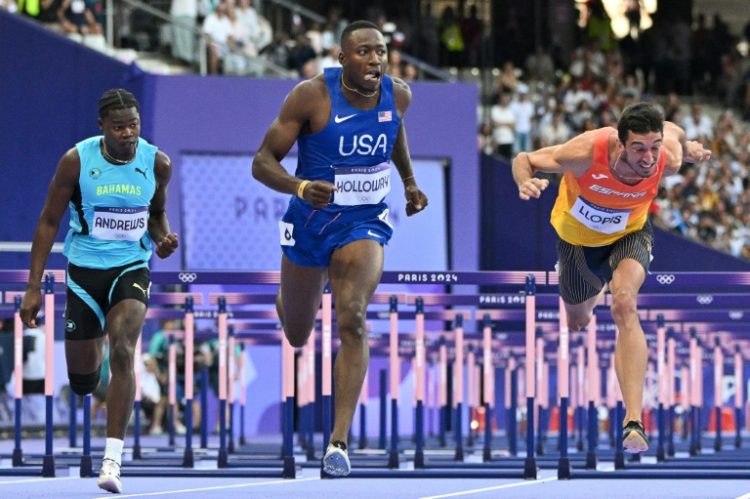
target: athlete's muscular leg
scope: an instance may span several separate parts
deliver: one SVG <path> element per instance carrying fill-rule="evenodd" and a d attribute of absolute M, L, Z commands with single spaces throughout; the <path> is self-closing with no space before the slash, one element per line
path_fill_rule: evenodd
<path fill-rule="evenodd" d="M 133 299 L 124 299 L 113 306 L 108 313 L 105 320 L 105 326 L 110 342 L 110 360 L 111 378 L 106 396 L 107 412 L 107 437 L 124 440 L 128 423 L 133 406 L 135 390 L 134 355 L 136 344 L 144 322 L 147 307 L 140 301 Z"/>
<path fill-rule="evenodd" d="M 365 239 L 352 242 L 334 252 L 329 269 L 329 274 L 336 310 L 336 321 L 341 343 L 335 362 L 334 370 L 335 394 L 335 422 L 330 440 L 347 442 L 348 434 L 369 361 L 369 348 L 366 329 L 366 314 L 367 306 L 381 278 L 383 267 L 383 247 L 376 241 Z"/>
<path fill-rule="evenodd" d="M 96 372 L 102 364 L 104 356 L 104 344 L 105 338 L 103 337 L 83 340 L 65 339 L 65 348 L 67 369 L 70 374 L 85 375 Z"/>
<path fill-rule="evenodd" d="M 641 419 L 642 401 L 648 355 L 647 346 L 644 333 L 637 314 L 637 295 L 645 279 L 645 272 L 641 264 L 634 259 L 626 258 L 620 262 L 614 272 L 610 287 L 612 295 L 612 305 L 611 310 L 618 329 L 618 336 L 615 354 L 615 367 L 626 410 L 624 422 Z"/>
<path fill-rule="evenodd" d="M 312 330 L 321 301 L 322 292 L 327 280 L 327 269 L 323 267 L 305 267 L 299 266 L 290 261 L 286 256 L 282 256 L 281 273 L 281 282 L 276 302 L 276 307 L 286 336 L 291 345 L 296 348 L 304 346 Z"/>
<path fill-rule="evenodd" d="M 604 286 L 601 291 L 596 295 L 581 303 L 572 305 L 564 301 L 567 316 L 569 331 L 579 331 L 588 325 L 592 318 L 594 309 L 597 304 L 600 303 L 605 291 Z"/>

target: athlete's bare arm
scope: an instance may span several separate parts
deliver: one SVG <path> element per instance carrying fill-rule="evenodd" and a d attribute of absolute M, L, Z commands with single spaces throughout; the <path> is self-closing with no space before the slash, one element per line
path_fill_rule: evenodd
<path fill-rule="evenodd" d="M 393 78 L 393 85 L 394 99 L 398 114 L 402 119 L 399 129 L 397 139 L 393 149 L 391 158 L 399 173 L 403 181 L 405 189 L 405 195 L 407 202 L 406 211 L 408 217 L 424 209 L 428 205 L 428 200 L 425 194 L 419 190 L 412 168 L 405 127 L 404 116 L 411 102 L 412 94 L 407 84 L 398 78 Z"/>
<path fill-rule="evenodd" d="M 694 141 L 687 141 L 684 130 L 680 127 L 671 122 L 664 121 L 664 147 L 666 154 L 664 177 L 678 173 L 683 163 L 695 163 L 710 159 L 711 155 L 711 151 L 704 148 L 700 142 Z"/>
<path fill-rule="evenodd" d="M 278 116 L 273 122 L 268 130 L 252 164 L 252 174 L 254 178 L 270 188 L 283 193 L 297 194 L 302 180 L 292 175 L 288 174 L 280 162 L 288 153 L 300 134 L 321 130 L 329 120 L 330 104 L 326 86 L 321 76 L 298 84 L 285 99 Z M 300 194 L 315 207 L 326 207 L 336 186 L 327 181 L 317 180 L 307 184 Z"/>
<path fill-rule="evenodd" d="M 152 240 L 157 244 L 156 253 L 160 258 L 165 258 L 173 253 L 179 245 L 177 235 L 170 232 L 166 211 L 167 187 L 172 175 L 172 166 L 170 158 L 164 152 L 158 151 L 155 159 L 154 172 L 156 183 L 156 189 L 149 207 L 148 232 Z"/>
<path fill-rule="evenodd" d="M 589 168 L 592 158 L 596 131 L 592 131 L 581 134 L 562 144 L 547 147 L 528 153 L 524 152 L 520 153 L 514 158 L 512 166 L 513 177 L 519 189 L 519 197 L 524 200 L 540 197 L 541 193 L 548 185 L 548 180 L 533 177 L 536 172 L 551 173 L 561 173 L 572 171 L 576 176 L 580 176 Z"/>
<path fill-rule="evenodd" d="M 48 189 L 47 196 L 36 227 L 32 243 L 31 254 L 31 265 L 26 292 L 24 296 L 20 312 L 23 323 L 28 327 L 36 327 L 36 317 L 41 305 L 41 288 L 40 284 L 44 268 L 59 228 L 60 222 L 77 186 L 80 172 L 80 159 L 76 148 L 71 148 L 61 158 Z"/>

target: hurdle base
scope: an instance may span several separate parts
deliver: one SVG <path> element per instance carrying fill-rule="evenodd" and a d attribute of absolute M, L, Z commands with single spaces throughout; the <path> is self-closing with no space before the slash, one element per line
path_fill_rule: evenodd
<path fill-rule="evenodd" d="M 735 448 L 740 449 L 742 446 L 742 440 L 740 436 L 738 434 L 735 439 Z"/>
<path fill-rule="evenodd" d="M 226 468 L 228 463 L 228 453 L 226 448 L 222 448 L 218 450 L 217 465 L 220 468 Z"/>
<path fill-rule="evenodd" d="M 492 450 L 488 447 L 484 447 L 483 452 L 483 460 L 484 462 L 488 462 L 492 460 L 491 451 Z"/>
<path fill-rule="evenodd" d="M 526 479 L 534 479 L 534 480 L 538 478 L 538 469 L 536 463 L 535 457 L 526 457 L 524 463 L 524 467 L 523 478 Z"/>
<path fill-rule="evenodd" d="M 614 465 L 616 470 L 626 469 L 625 468 L 625 463 L 624 452 L 621 450 L 619 450 L 615 452 L 614 461 Z"/>
<path fill-rule="evenodd" d="M 93 473 L 92 459 L 91 455 L 82 455 L 80 463 L 80 471 L 79 476 L 82 478 L 86 478 L 95 476 L 94 471 Z"/>
<path fill-rule="evenodd" d="M 716 437 L 718 438 L 714 441 L 714 451 L 716 452 L 720 452 L 722 449 L 722 441 L 720 437 Z"/>
<path fill-rule="evenodd" d="M 458 447 L 455 449 L 454 460 L 457 461 L 463 462 L 464 460 L 464 452 L 462 447 Z"/>
<path fill-rule="evenodd" d="M 659 445 L 657 448 L 656 452 L 656 456 L 657 462 L 664 462 L 666 459 L 665 450 L 663 446 Z"/>
<path fill-rule="evenodd" d="M 586 454 L 586 461 L 585 468 L 588 469 L 593 469 L 595 470 L 597 466 L 597 460 L 596 453 L 593 451 L 588 451 Z"/>
<path fill-rule="evenodd" d="M 565 457 L 560 457 L 558 465 L 558 472 L 557 476 L 559 480 L 566 480 L 571 479 L 571 466 L 569 458 Z"/>
<path fill-rule="evenodd" d="M 539 439 L 537 440 L 536 449 L 536 454 L 542 456 L 540 455 L 544 455 L 544 447 L 542 442 L 541 439 Z"/>
<path fill-rule="evenodd" d="M 296 478 L 296 471 L 295 460 L 294 456 L 287 456 L 283 458 L 283 463 L 282 478 L 292 479 Z"/>
<path fill-rule="evenodd" d="M 399 455 L 397 451 L 391 451 L 389 452 L 388 461 L 388 468 L 394 469 L 399 468 L 400 464 L 399 463 Z"/>
<path fill-rule="evenodd" d="M 42 468 L 42 477 L 55 477 L 55 460 L 53 455 L 44 455 L 43 459 Z"/>
<path fill-rule="evenodd" d="M 675 447 L 673 442 L 669 442 L 668 446 L 667 447 L 667 455 L 670 457 L 674 457 L 675 455 Z"/>
<path fill-rule="evenodd" d="M 244 435 L 241 435 L 239 438 L 239 445 L 241 446 L 245 446 L 246 444 L 246 439 Z"/>
<path fill-rule="evenodd" d="M 135 444 L 133 445 L 132 452 L 133 459 L 142 459 L 141 448 L 140 444 Z"/>
<path fill-rule="evenodd" d="M 182 466 L 186 468 L 193 468 L 194 466 L 194 456 L 192 448 L 186 448 L 184 453 Z"/>
<path fill-rule="evenodd" d="M 21 448 L 14 448 L 12 456 L 12 466 L 15 467 L 22 466 L 23 464 L 23 453 Z"/>
<path fill-rule="evenodd" d="M 577 451 L 582 452 L 584 449 L 584 443 L 582 439 L 579 439 L 577 442 L 576 447 Z"/>
<path fill-rule="evenodd" d="M 421 469 L 425 467 L 424 452 L 421 450 L 419 450 L 414 452 L 414 467 L 417 468 Z"/>

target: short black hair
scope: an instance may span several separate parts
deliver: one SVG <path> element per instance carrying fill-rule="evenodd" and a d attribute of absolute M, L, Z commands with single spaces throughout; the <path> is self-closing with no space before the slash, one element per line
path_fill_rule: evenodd
<path fill-rule="evenodd" d="M 636 103 L 625 108 L 618 122 L 618 137 L 624 145 L 630 132 L 645 134 L 651 132 L 658 132 L 663 133 L 664 116 L 659 109 L 649 103 Z"/>
<path fill-rule="evenodd" d="M 98 108 L 99 110 L 99 117 L 104 119 L 110 110 L 123 109 L 128 109 L 135 106 L 137 112 L 139 109 L 139 103 L 133 94 L 127 90 L 120 88 L 106 90 L 99 100 Z"/>
<path fill-rule="evenodd" d="M 378 26 L 373 23 L 369 21 L 363 20 L 359 20 L 351 23 L 346 26 L 341 35 L 340 42 L 340 46 L 343 51 L 346 43 L 350 37 L 353 32 L 360 29 L 373 29 L 377 31 L 382 34 L 382 32 Z"/>

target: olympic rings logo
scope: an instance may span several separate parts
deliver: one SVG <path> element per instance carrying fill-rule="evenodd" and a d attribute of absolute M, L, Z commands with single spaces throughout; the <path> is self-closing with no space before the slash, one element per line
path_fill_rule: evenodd
<path fill-rule="evenodd" d="M 668 285 L 672 284 L 675 280 L 675 276 L 672 274 L 660 274 L 656 276 L 656 278 L 657 282 L 662 285 Z"/>
<path fill-rule="evenodd" d="M 178 275 L 179 280 L 184 283 L 190 283 L 194 282 L 197 278 L 197 273 L 189 272 L 180 272 Z"/>
<path fill-rule="evenodd" d="M 712 303 L 714 299 L 712 295 L 698 295 L 696 299 L 699 304 L 704 305 L 708 305 Z"/>

